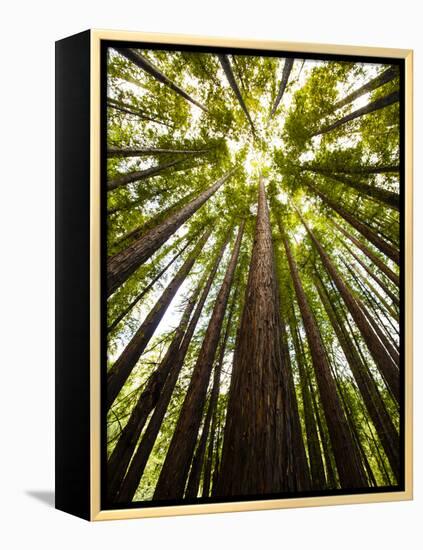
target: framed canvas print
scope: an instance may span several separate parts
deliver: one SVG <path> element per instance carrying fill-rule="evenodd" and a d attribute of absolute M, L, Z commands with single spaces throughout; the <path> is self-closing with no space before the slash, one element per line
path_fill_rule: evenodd
<path fill-rule="evenodd" d="M 56 43 L 56 290 L 56 507 L 89 520 L 412 499 L 412 52 L 407 50 L 236 40 L 112 31 L 87 31 Z"/>

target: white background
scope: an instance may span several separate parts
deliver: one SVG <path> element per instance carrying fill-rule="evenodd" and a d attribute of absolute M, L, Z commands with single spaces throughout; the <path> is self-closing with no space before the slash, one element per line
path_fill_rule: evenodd
<path fill-rule="evenodd" d="M 0 113 L 1 167 L 0 175 L 1 301 L 1 345 L 0 482 L 0 545 L 4 548 L 97 548 L 101 550 L 121 548 L 272 548 L 355 549 L 419 549 L 423 548 L 422 445 L 421 352 L 422 266 L 421 241 L 423 237 L 421 162 L 423 148 L 421 126 L 423 100 L 422 79 L 422 18 L 418 11 L 419 2 L 410 0 L 312 0 L 255 0 L 212 0 L 206 2 L 199 0 L 125 0 L 19 1 L 1 3 Z M 376 504 L 162 519 L 124 521 L 90 524 L 54 510 L 46 501 L 52 502 L 54 453 L 53 429 L 54 425 L 53 255 L 54 41 L 90 27 L 280 40 L 415 48 L 415 341 L 415 502 Z"/>

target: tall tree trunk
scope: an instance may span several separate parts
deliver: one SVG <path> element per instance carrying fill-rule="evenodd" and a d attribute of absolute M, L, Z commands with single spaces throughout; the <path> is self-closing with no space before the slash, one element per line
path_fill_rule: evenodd
<path fill-rule="evenodd" d="M 148 114 L 144 111 L 131 105 L 125 103 L 111 98 L 107 98 L 107 105 L 112 108 L 119 111 L 135 116 L 143 120 L 147 120 L 167 127 L 171 127 L 171 123 L 160 119 L 155 115 Z"/>
<path fill-rule="evenodd" d="M 294 307 L 292 307 L 292 318 L 290 322 L 290 331 L 295 351 L 295 355 L 300 378 L 300 385 L 304 411 L 304 417 L 307 440 L 307 445 L 310 463 L 312 486 L 313 490 L 321 490 L 326 488 L 326 477 L 321 452 L 316 422 L 313 410 L 313 405 L 310 393 L 304 355 L 301 347 Z"/>
<path fill-rule="evenodd" d="M 182 499 L 201 421 L 207 389 L 210 378 L 225 312 L 238 259 L 244 228 L 244 220 L 239 228 L 237 237 L 225 275 L 214 305 L 213 310 L 193 372 L 190 383 L 158 481 L 155 489 L 154 500 Z"/>
<path fill-rule="evenodd" d="M 107 150 L 107 158 L 126 158 L 148 156 L 152 156 L 164 154 L 172 154 L 195 155 L 205 154 L 211 150 L 209 149 L 192 150 L 180 149 L 172 149 L 148 147 L 129 147 L 123 148 L 110 146 Z"/>
<path fill-rule="evenodd" d="M 225 331 L 221 343 L 217 362 L 215 368 L 213 389 L 217 388 L 214 392 L 212 391 L 210 407 L 212 407 L 212 411 L 210 435 L 206 459 L 204 467 L 204 474 L 202 494 L 203 497 L 208 497 L 210 493 L 212 467 L 217 425 L 217 409 L 219 394 L 221 373 L 223 365 L 227 343 L 231 329 L 231 325 L 236 303 L 238 296 L 238 285 L 233 292 L 231 305 L 228 313 Z"/>
<path fill-rule="evenodd" d="M 213 494 L 222 496 L 237 495 L 267 494 L 284 491 L 288 485 L 285 472 L 287 445 L 285 434 L 283 382 L 280 310 L 272 239 L 268 208 L 263 178 L 260 176 L 257 218 L 254 241 L 242 316 L 234 357 L 221 460 L 216 490 L 213 486 Z"/>
<path fill-rule="evenodd" d="M 381 278 L 372 271 L 350 248 L 345 242 L 344 244 L 345 247 L 351 255 L 366 272 L 381 288 L 385 293 L 398 308 L 400 305 L 400 301 L 398 297 L 393 293 L 381 279 Z"/>
<path fill-rule="evenodd" d="M 354 297 L 312 231 L 306 223 L 299 212 L 297 211 L 305 227 L 321 258 L 323 264 L 326 270 L 335 284 L 363 337 L 370 352 L 378 368 L 398 403 L 400 398 L 399 371 L 397 366 L 376 335 L 369 323 L 363 311 L 364 305 Z"/>
<path fill-rule="evenodd" d="M 400 279 L 398 274 L 393 271 L 372 251 L 364 244 L 355 237 L 336 222 L 332 221 L 336 228 L 363 252 L 398 288 L 400 285 Z"/>
<path fill-rule="evenodd" d="M 214 261 L 206 283 L 192 317 L 190 321 L 179 348 L 170 359 L 170 370 L 164 387 L 159 397 L 154 411 L 119 490 L 118 499 L 119 502 L 130 502 L 133 498 L 138 486 L 157 437 L 169 404 L 189 347 L 204 306 L 212 285 L 223 254 L 224 249 L 223 246 L 220 252 Z"/>
<path fill-rule="evenodd" d="M 122 55 L 131 61 L 137 66 L 180 95 L 193 104 L 197 106 L 207 113 L 209 112 L 207 108 L 191 96 L 184 90 L 165 75 L 152 63 L 138 52 L 137 50 L 130 48 L 125 48 L 117 47 L 116 50 Z"/>
<path fill-rule="evenodd" d="M 109 371 L 107 377 L 107 404 L 108 408 L 111 406 L 125 383 L 154 333 L 176 293 L 187 276 L 203 248 L 213 229 L 208 229 L 200 239 L 173 279 L 166 288 L 131 340 Z"/>
<path fill-rule="evenodd" d="M 273 117 L 277 109 L 285 91 L 289 78 L 293 65 L 294 59 L 288 57 L 285 61 L 284 67 L 280 84 L 279 90 L 273 106 L 269 118 Z"/>
<path fill-rule="evenodd" d="M 315 171 L 322 174 L 343 173 L 353 175 L 368 175 L 386 173 L 398 173 L 400 169 L 399 165 L 376 165 L 336 166 L 326 167 L 313 163 L 306 163 L 300 167 L 300 170 L 304 170 Z"/>
<path fill-rule="evenodd" d="M 231 170 L 179 210 L 171 214 L 164 220 L 146 233 L 124 250 L 116 254 L 108 260 L 107 271 L 108 269 L 107 284 L 108 295 L 110 295 L 131 275 L 156 252 L 157 249 L 186 221 L 226 182 L 229 177 L 233 174 L 234 170 Z"/>
<path fill-rule="evenodd" d="M 242 109 L 246 116 L 252 129 L 253 135 L 256 135 L 256 131 L 250 115 L 244 101 L 240 91 L 234 75 L 232 69 L 228 56 L 223 54 L 219 54 L 218 57 L 226 76 L 228 81 L 238 100 Z"/>
<path fill-rule="evenodd" d="M 399 210 L 400 204 L 400 199 L 399 194 L 374 185 L 372 185 L 351 179 L 341 174 L 333 173 L 323 169 L 315 168 L 310 170 L 311 172 L 322 175 L 329 179 L 339 182 L 350 187 L 372 199 L 396 210 Z"/>
<path fill-rule="evenodd" d="M 354 91 L 341 100 L 337 102 L 334 106 L 334 110 L 336 110 L 347 105 L 358 98 L 365 94 L 370 92 L 395 79 L 399 75 L 397 66 L 391 66 L 383 72 Z"/>
<path fill-rule="evenodd" d="M 312 134 L 310 137 L 323 134 L 333 130 L 357 118 L 371 113 L 389 106 L 399 101 L 400 97 L 399 91 L 395 91 L 385 96 L 377 99 L 365 106 L 345 116 L 331 124 L 325 126 Z"/>
<path fill-rule="evenodd" d="M 107 328 L 107 331 L 110 332 L 123 320 L 130 311 L 134 308 L 136 304 L 140 302 L 145 295 L 152 289 L 155 284 L 166 272 L 180 256 L 186 249 L 192 240 L 188 240 L 186 243 L 177 254 L 175 254 L 167 264 L 163 267 L 145 288 L 138 294 L 135 297 L 122 311 L 112 322 Z"/>
<path fill-rule="evenodd" d="M 367 369 L 363 364 L 361 359 L 335 307 L 333 300 L 331 300 L 319 277 L 315 277 L 314 281 L 321 300 L 343 351 L 350 367 L 364 402 L 365 406 L 372 421 L 397 480 L 399 479 L 400 465 L 399 451 L 400 447 L 398 434 L 392 422 L 376 384 Z"/>
<path fill-rule="evenodd" d="M 113 502 L 121 485 L 124 476 L 141 434 L 149 415 L 156 405 L 174 362 L 174 358 L 180 347 L 185 331 L 199 295 L 204 281 L 202 280 L 190 298 L 181 318 L 180 322 L 166 353 L 160 364 L 150 377 L 133 408 L 129 419 L 123 430 L 107 463 L 107 476 L 108 482 L 107 489 L 109 501 Z"/>
<path fill-rule="evenodd" d="M 306 185 L 317 195 L 319 196 L 322 201 L 336 212 L 370 242 L 384 254 L 397 264 L 399 265 L 400 261 L 399 252 L 397 248 L 390 244 L 380 237 L 365 224 L 356 218 L 356 217 L 335 201 L 329 198 L 321 192 L 313 185 L 306 181 Z"/>
<path fill-rule="evenodd" d="M 297 266 L 291 251 L 287 237 L 283 233 L 283 241 L 293 282 L 309 345 L 320 396 L 329 433 L 341 485 L 344 488 L 358 488 L 367 487 L 367 480 L 349 428 L 347 419 L 337 392 L 336 384 L 333 378 L 320 332 L 302 285 Z"/>
<path fill-rule="evenodd" d="M 289 442 L 287 452 L 287 466 L 286 470 L 288 483 L 291 482 L 291 486 L 287 485 L 289 490 L 305 491 L 311 489 L 311 478 L 304 443 L 293 376 L 293 373 L 288 344 L 288 337 L 284 321 L 281 318 L 282 356 L 283 354 L 282 366 L 284 370 L 283 374 L 284 392 L 287 397 L 285 400 L 285 412 L 284 410 L 286 440 Z"/>
<path fill-rule="evenodd" d="M 160 174 L 167 169 L 180 164 L 184 162 L 185 158 L 174 159 L 168 162 L 151 167 L 143 170 L 131 172 L 130 173 L 119 176 L 116 178 L 108 181 L 107 186 L 108 191 L 110 191 L 120 187 L 128 185 L 130 183 L 150 178 L 156 176 Z"/>

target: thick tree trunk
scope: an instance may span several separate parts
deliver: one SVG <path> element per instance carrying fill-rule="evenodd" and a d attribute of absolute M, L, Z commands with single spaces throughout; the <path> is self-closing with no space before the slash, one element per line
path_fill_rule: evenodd
<path fill-rule="evenodd" d="M 119 47 L 114 49 L 131 61 L 137 66 L 180 95 L 193 104 L 197 106 L 207 113 L 209 112 L 207 108 L 191 96 L 184 90 L 165 75 L 152 63 L 138 52 L 137 50 L 130 48 L 123 48 Z"/>
<path fill-rule="evenodd" d="M 398 75 L 398 68 L 394 66 L 391 66 L 382 73 L 377 76 L 357 89 L 335 104 L 334 111 L 350 103 L 365 94 L 370 92 L 395 79 Z"/>
<path fill-rule="evenodd" d="M 269 119 L 273 117 L 277 109 L 285 91 L 289 78 L 293 65 L 294 59 L 288 58 L 285 61 L 284 67 L 280 84 L 279 90 L 270 114 Z"/>
<path fill-rule="evenodd" d="M 108 408 L 111 406 L 125 383 L 154 333 L 176 293 L 187 276 L 199 255 L 211 233 L 213 229 L 208 229 L 200 239 L 173 279 L 166 288 L 146 318 L 114 364 L 110 369 L 107 376 L 107 404 Z"/>
<path fill-rule="evenodd" d="M 344 228 L 334 221 L 333 223 L 337 229 L 362 251 L 392 282 L 399 288 L 400 283 L 400 279 L 398 274 L 393 271 L 372 251 L 364 244 L 351 234 L 344 229 Z"/>
<path fill-rule="evenodd" d="M 400 97 L 399 91 L 395 91 L 385 96 L 380 98 L 357 110 L 345 116 L 331 124 L 323 127 L 311 135 L 310 137 L 323 134 L 333 130 L 355 119 L 368 114 L 389 106 L 399 101 Z"/>
<path fill-rule="evenodd" d="M 312 486 L 313 490 L 321 490 L 326 488 L 326 479 L 315 416 L 314 418 L 313 405 L 308 382 L 308 378 L 303 351 L 301 347 L 294 307 L 292 307 L 292 318 L 290 322 L 290 328 L 291 336 L 294 346 L 297 365 L 300 378 L 300 383 L 303 405 L 305 426 L 307 438 L 307 445 L 310 463 L 310 467 Z"/>
<path fill-rule="evenodd" d="M 164 220 L 146 233 L 124 250 L 116 254 L 107 261 L 108 276 L 107 285 L 108 295 L 112 294 L 119 286 L 156 252 L 157 249 L 186 221 L 226 182 L 229 177 L 233 174 L 234 170 L 231 170 L 179 210 L 171 214 Z"/>
<path fill-rule="evenodd" d="M 188 240 L 182 249 L 174 255 L 171 259 L 159 272 L 143 290 L 132 300 L 112 322 L 108 327 L 106 331 L 111 332 L 117 326 L 144 296 L 152 289 L 155 284 L 166 272 L 180 256 L 186 249 L 192 240 Z"/>
<path fill-rule="evenodd" d="M 206 283 L 194 312 L 179 348 L 171 359 L 171 367 L 164 387 L 160 395 L 154 411 L 139 445 L 136 451 L 124 480 L 121 485 L 118 496 L 118 502 L 131 502 L 136 491 L 153 448 L 169 404 L 189 347 L 204 306 L 212 285 L 223 254 L 224 248 L 222 247 L 221 251 L 214 261 Z"/>
<path fill-rule="evenodd" d="M 107 104 L 114 109 L 137 117 L 143 120 L 147 120 L 167 127 L 171 127 L 170 122 L 165 121 L 161 120 L 155 115 L 147 114 L 146 112 L 136 108 L 131 105 L 126 104 L 120 101 L 115 100 L 111 98 L 107 98 Z"/>
<path fill-rule="evenodd" d="M 355 380 L 364 402 L 365 406 L 372 421 L 397 480 L 399 479 L 400 467 L 400 457 L 399 455 L 400 447 L 398 434 L 393 424 L 378 390 L 377 386 L 366 367 L 363 363 L 349 335 L 347 330 L 340 317 L 333 302 L 330 298 L 320 279 L 316 276 L 315 281 L 315 285 L 330 321 L 353 374 Z"/>
<path fill-rule="evenodd" d="M 328 361 L 322 338 L 302 285 L 297 266 L 291 251 L 287 237 L 283 234 L 283 240 L 298 303 L 304 324 L 322 404 L 341 485 L 344 488 L 358 488 L 367 487 L 367 480 L 353 439 L 349 428 L 347 419 L 337 392 L 336 383 L 332 376 L 330 365 Z"/>
<path fill-rule="evenodd" d="M 245 297 L 245 302 L 234 357 L 221 460 L 216 490 L 213 486 L 213 494 L 218 496 L 269 494 L 285 491 L 288 485 L 285 472 L 287 445 L 284 430 L 284 405 L 286 397 L 283 393 L 282 378 L 283 374 L 282 363 L 281 329 L 279 301 L 269 214 L 263 178 L 260 176 L 258 207 L 255 235 Z"/>
<path fill-rule="evenodd" d="M 155 500 L 177 499 L 183 497 L 188 474 L 195 447 L 204 407 L 207 390 L 215 357 L 229 295 L 238 259 L 244 228 L 244 221 L 239 228 L 237 237 L 224 278 L 215 302 L 213 310 L 193 372 L 190 383 L 168 451 L 156 486 L 154 496 Z"/>
<path fill-rule="evenodd" d="M 183 163 L 185 159 L 178 158 L 180 159 L 175 159 L 166 163 L 157 165 L 146 169 L 129 173 L 108 181 L 107 186 L 108 191 L 110 191 L 120 187 L 128 185 L 130 183 L 147 179 L 156 176 L 160 174 L 167 169 L 177 165 Z"/>
<path fill-rule="evenodd" d="M 341 174 L 333 173 L 323 169 L 313 168 L 315 169 L 310 169 L 311 172 L 323 175 L 327 178 L 342 183 L 375 200 L 387 206 L 396 210 L 399 210 L 400 204 L 400 199 L 397 193 L 384 189 L 375 185 L 372 185 L 351 179 Z"/>
<path fill-rule="evenodd" d="M 232 69 L 228 56 L 223 54 L 219 54 L 218 57 L 226 76 L 228 81 L 238 100 L 242 109 L 246 116 L 252 129 L 253 135 L 256 135 L 256 131 L 252 120 L 244 101 L 240 91 L 234 75 Z"/>
<path fill-rule="evenodd" d="M 399 252 L 397 248 L 390 244 L 380 237 L 369 227 L 358 219 L 335 201 L 329 198 L 321 192 L 313 185 L 308 182 L 305 182 L 308 187 L 313 190 L 315 194 L 319 196 L 322 201 L 336 212 L 346 221 L 360 233 L 370 242 L 384 254 L 397 264 L 399 265 L 400 261 Z"/>
<path fill-rule="evenodd" d="M 125 148 L 113 147 L 109 146 L 107 150 L 107 157 L 112 158 L 126 158 L 148 156 L 152 156 L 164 154 L 172 154 L 195 155 L 199 155 L 204 154 L 210 151 L 210 149 L 191 150 L 179 149 L 174 149 L 154 148 L 148 147 L 144 148 L 136 147 L 129 147 Z"/>
<path fill-rule="evenodd" d="M 363 311 L 364 306 L 351 292 L 324 250 L 312 231 L 298 212 L 305 227 L 319 254 L 327 272 L 335 284 L 350 313 L 361 333 L 365 342 L 378 368 L 396 400 L 400 399 L 399 371 L 397 366 L 378 338 L 368 321 Z"/>

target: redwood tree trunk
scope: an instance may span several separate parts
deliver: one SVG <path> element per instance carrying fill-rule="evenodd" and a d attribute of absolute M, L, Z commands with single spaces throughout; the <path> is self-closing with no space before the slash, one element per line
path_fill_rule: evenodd
<path fill-rule="evenodd" d="M 121 313 L 114 319 L 112 323 L 108 326 L 107 331 L 111 332 L 125 317 L 145 295 L 153 288 L 154 284 L 158 281 L 177 259 L 185 250 L 189 246 L 190 242 L 189 240 L 182 249 L 176 254 L 172 258 L 160 271 L 142 291 L 129 303 L 127 307 L 123 309 Z"/>
<path fill-rule="evenodd" d="M 255 128 L 250 115 L 246 106 L 232 70 L 229 59 L 227 55 L 221 54 L 223 55 L 218 55 L 221 64 L 229 83 L 237 98 L 239 102 L 241 107 L 245 114 L 248 120 L 254 136 L 256 133 Z"/>
<path fill-rule="evenodd" d="M 334 221 L 333 223 L 337 229 L 353 243 L 385 274 L 395 285 L 399 287 L 400 283 L 400 279 L 398 275 L 393 271 L 372 251 L 360 241 L 350 233 L 348 232 L 341 226 Z"/>
<path fill-rule="evenodd" d="M 143 170 L 131 172 L 130 173 L 119 176 L 112 180 L 109 180 L 107 184 L 107 189 L 110 191 L 137 181 L 139 181 L 153 177 L 160 174 L 167 169 L 182 163 L 185 159 L 175 159 L 166 163 L 157 165 Z"/>
<path fill-rule="evenodd" d="M 287 445 L 284 430 L 284 405 L 286 397 L 283 393 L 282 378 L 283 374 L 282 363 L 281 328 L 278 289 L 276 277 L 270 221 L 263 178 L 260 176 L 258 207 L 254 241 L 245 298 L 245 302 L 234 357 L 221 460 L 216 489 L 213 485 L 213 495 L 225 496 L 236 495 L 268 494 L 285 491 L 288 485 L 285 472 Z"/>
<path fill-rule="evenodd" d="M 125 48 L 117 47 L 116 50 L 122 55 L 131 61 L 140 68 L 155 78 L 160 82 L 164 84 L 193 104 L 201 108 L 203 111 L 208 112 L 208 109 L 198 101 L 191 96 L 184 90 L 165 75 L 152 63 L 146 58 L 140 54 L 137 50 L 130 48 Z"/>
<path fill-rule="evenodd" d="M 108 295 L 112 294 L 119 286 L 156 252 L 159 247 L 187 220 L 226 182 L 229 177 L 233 174 L 234 170 L 231 170 L 218 180 L 211 186 L 202 192 L 194 199 L 177 211 L 171 214 L 164 220 L 146 233 L 124 250 L 116 254 L 108 260 L 107 271 L 107 285 Z"/>
<path fill-rule="evenodd" d="M 173 279 L 166 288 L 146 318 L 114 364 L 110 369 L 107 376 L 107 404 L 108 408 L 111 406 L 131 373 L 135 365 L 144 351 L 153 334 L 179 288 L 187 276 L 204 246 L 212 231 L 210 228 L 203 235 L 198 242 Z"/>
<path fill-rule="evenodd" d="M 352 294 L 312 231 L 301 216 L 303 223 L 319 254 L 325 268 L 335 284 L 352 317 L 357 325 L 376 364 L 396 400 L 399 401 L 400 397 L 399 376 L 399 371 L 397 366 L 376 335 L 369 323 L 363 311 L 364 306 Z"/>
<path fill-rule="evenodd" d="M 289 78 L 293 65 L 294 59 L 288 57 L 285 61 L 284 67 L 280 84 L 279 90 L 269 118 L 273 117 L 277 109 L 285 91 Z"/>
<path fill-rule="evenodd" d="M 134 456 L 119 490 L 118 499 L 119 502 L 130 502 L 133 498 L 156 440 L 170 401 L 187 352 L 193 336 L 214 279 L 223 254 L 223 247 L 220 253 L 214 262 L 206 283 L 194 312 L 179 348 L 175 354 L 171 358 L 171 368 L 164 387 L 160 395 L 156 406 L 143 436 Z"/>
<path fill-rule="evenodd" d="M 400 97 L 399 91 L 395 91 L 385 96 L 377 99 L 365 106 L 345 116 L 340 119 L 329 125 L 325 126 L 316 132 L 311 135 L 311 137 L 322 134 L 326 133 L 343 125 L 350 121 L 360 117 L 371 113 L 391 105 L 399 101 Z"/>
<path fill-rule="evenodd" d="M 291 251 L 287 237 L 283 234 L 283 240 L 293 282 L 308 341 L 320 395 L 341 485 L 344 488 L 358 488 L 367 487 L 367 479 L 357 452 L 356 445 L 352 437 L 341 401 L 338 394 L 319 329 L 305 294 L 295 261 Z"/>
<path fill-rule="evenodd" d="M 316 193 L 324 203 L 330 207 L 336 212 L 376 247 L 398 265 L 400 261 L 399 252 L 397 248 L 390 244 L 380 237 L 365 224 L 357 219 L 357 218 L 336 202 L 329 198 L 321 192 L 313 185 L 306 181 L 306 185 Z"/>
<path fill-rule="evenodd" d="M 382 73 L 360 87 L 335 104 L 334 109 L 335 110 L 345 106 L 363 95 L 378 88 L 394 79 L 398 76 L 398 68 L 394 66 L 391 66 Z"/>
<path fill-rule="evenodd" d="M 320 279 L 316 277 L 315 285 L 330 321 L 353 374 L 369 415 L 375 427 L 377 433 L 391 466 L 397 480 L 399 480 L 400 466 L 400 458 L 399 453 L 400 447 L 398 434 L 387 411 L 376 384 L 361 359 L 349 335 L 347 330 L 340 317 L 333 302 L 330 298 Z"/>
<path fill-rule="evenodd" d="M 321 490 L 326 488 L 326 478 L 317 429 L 317 422 L 314 415 L 312 399 L 311 398 L 307 372 L 302 348 L 300 342 L 294 308 L 292 306 L 293 314 L 293 318 L 290 324 L 290 330 L 295 350 L 295 354 L 300 378 L 300 383 L 304 412 L 304 417 L 307 439 L 307 445 L 310 463 L 310 467 L 312 486 L 313 490 Z"/>
<path fill-rule="evenodd" d="M 239 228 L 238 234 L 226 272 L 214 306 L 213 310 L 193 372 L 190 383 L 168 451 L 156 486 L 154 496 L 155 500 L 177 499 L 183 497 L 190 465 L 193 455 L 203 412 L 208 385 L 210 378 L 230 291 L 239 254 L 244 228 L 244 221 Z"/>

